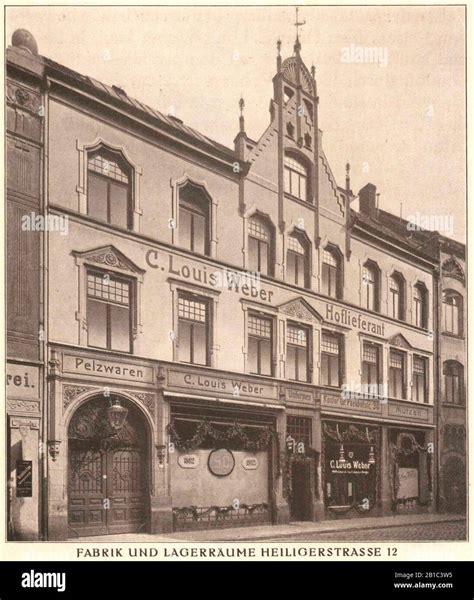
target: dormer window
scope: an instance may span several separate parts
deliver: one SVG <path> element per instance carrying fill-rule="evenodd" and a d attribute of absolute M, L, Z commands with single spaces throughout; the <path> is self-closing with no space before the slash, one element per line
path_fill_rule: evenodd
<path fill-rule="evenodd" d="M 285 155 L 284 160 L 284 190 L 286 194 L 303 201 L 309 201 L 309 190 L 308 179 L 309 181 L 308 168 L 304 162 L 292 155 Z"/>
<path fill-rule="evenodd" d="M 87 211 L 88 215 L 98 220 L 129 230 L 132 226 L 131 208 L 132 202 L 132 170 L 120 153 L 102 147 L 88 155 L 87 192 Z"/>

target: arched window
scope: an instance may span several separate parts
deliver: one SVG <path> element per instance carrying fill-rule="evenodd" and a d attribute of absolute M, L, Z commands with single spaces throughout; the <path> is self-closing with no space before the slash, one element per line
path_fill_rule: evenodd
<path fill-rule="evenodd" d="M 405 282 L 403 277 L 400 273 L 394 272 L 389 279 L 389 316 L 395 319 L 401 320 L 405 320 Z"/>
<path fill-rule="evenodd" d="M 209 255 L 210 251 L 210 199 L 202 187 L 189 183 L 187 183 L 179 189 L 179 221 L 178 225 L 179 241 L 180 246 L 189 250 L 200 254 Z"/>
<path fill-rule="evenodd" d="M 460 294 L 452 290 L 447 290 L 443 292 L 443 332 L 458 336 L 462 335 L 463 331 L 462 312 L 463 314 L 463 299 Z"/>
<path fill-rule="evenodd" d="M 298 286 L 308 288 L 310 279 L 309 274 L 309 246 L 308 242 L 304 236 L 295 232 L 288 237 L 288 246 L 286 262 L 287 281 Z"/>
<path fill-rule="evenodd" d="M 119 152 L 101 146 L 99 149 L 90 152 L 87 157 L 88 168 L 87 173 L 87 212 L 89 216 L 104 222 L 127 229 L 132 228 L 132 181 L 133 173 L 130 166 Z"/>
<path fill-rule="evenodd" d="M 362 306 L 369 310 L 376 311 L 380 311 L 380 271 L 376 263 L 369 260 L 364 264 L 362 274 Z"/>
<path fill-rule="evenodd" d="M 255 271 L 265 275 L 273 275 L 273 229 L 269 222 L 264 218 L 258 215 L 255 215 L 249 219 L 248 228 L 248 266 L 250 271 Z"/>
<path fill-rule="evenodd" d="M 335 249 L 327 246 L 323 251 L 322 256 L 322 293 L 333 298 L 341 298 L 342 294 L 342 278 L 341 257 L 339 252 Z"/>
<path fill-rule="evenodd" d="M 443 363 L 443 373 L 445 380 L 445 397 L 444 399 L 447 403 L 460 405 L 464 403 L 464 368 L 458 361 L 450 360 Z"/>
<path fill-rule="evenodd" d="M 305 163 L 301 160 L 293 155 L 286 154 L 284 158 L 284 192 L 302 201 L 310 201 L 309 186 L 309 178 L 308 169 Z"/>
<path fill-rule="evenodd" d="M 426 329 L 428 325 L 428 292 L 425 285 L 419 281 L 414 287 L 413 303 L 414 303 L 413 311 L 414 319 L 414 324 L 418 327 Z"/>

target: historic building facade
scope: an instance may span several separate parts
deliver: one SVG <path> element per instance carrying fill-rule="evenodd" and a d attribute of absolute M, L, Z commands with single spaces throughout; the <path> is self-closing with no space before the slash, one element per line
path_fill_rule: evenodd
<path fill-rule="evenodd" d="M 298 39 L 290 58 L 277 57 L 268 127 L 257 142 L 246 135 L 242 101 L 240 125 L 232 150 L 213 141 L 174 118 L 147 107 L 116 86 L 109 87 L 40 56 L 29 33 L 17 32 L 8 51 L 9 221 L 9 369 L 10 501 L 11 537 L 57 540 L 109 533 L 177 530 L 436 510 L 439 462 L 451 459 L 438 451 L 439 373 L 437 368 L 439 260 L 409 237 L 380 221 L 375 186 L 368 182 L 359 192 L 360 212 L 353 212 L 349 168 L 344 186 L 337 185 L 322 147 L 315 73 L 304 66 Z M 20 207 L 43 217 L 44 231 L 22 227 Z M 31 468 L 30 496 L 23 496 L 19 470 Z M 446 417 L 455 425 L 462 414 L 446 396 Z M 453 346 L 449 360 L 460 359 Z"/>
<path fill-rule="evenodd" d="M 441 269 L 440 286 L 439 292 L 441 305 L 441 314 L 439 334 L 440 338 L 440 391 L 439 424 L 440 477 L 440 510 L 451 512 L 465 512 L 467 505 L 466 487 L 467 473 L 467 298 L 465 256 L 465 249 L 463 245 L 447 238 L 441 237 L 438 244 Z"/>

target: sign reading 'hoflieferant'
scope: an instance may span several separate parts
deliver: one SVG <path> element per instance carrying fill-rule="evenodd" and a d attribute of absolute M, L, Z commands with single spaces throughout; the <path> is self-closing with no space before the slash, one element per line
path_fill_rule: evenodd
<path fill-rule="evenodd" d="M 63 372 L 77 374 L 101 377 L 105 378 L 147 383 L 153 383 L 154 379 L 152 367 L 96 358 L 66 354 L 66 352 L 63 357 Z"/>
<path fill-rule="evenodd" d="M 341 325 L 354 329 L 384 337 L 385 337 L 385 324 L 382 322 L 377 322 L 368 318 L 363 314 L 346 308 L 342 308 L 332 304 L 326 303 L 326 311 L 325 316 L 326 320 Z"/>

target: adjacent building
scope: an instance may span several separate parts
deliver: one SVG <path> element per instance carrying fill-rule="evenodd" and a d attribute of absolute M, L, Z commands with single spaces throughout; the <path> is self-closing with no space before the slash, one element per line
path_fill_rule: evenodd
<path fill-rule="evenodd" d="M 14 34 L 7 56 L 8 80 L 8 406 L 11 539 L 64 540 L 109 533 L 154 532 L 427 511 L 459 509 L 465 494 L 465 447 L 464 378 L 452 369 L 465 367 L 465 345 L 461 334 L 439 329 L 440 313 L 453 324 L 455 309 L 447 313 L 443 293 L 464 295 L 463 247 L 444 237 L 435 252 L 377 208 L 375 185 L 368 183 L 358 192 L 360 210 L 353 211 L 349 165 L 344 185 L 337 184 L 323 150 L 315 72 L 304 65 L 298 38 L 292 55 L 283 60 L 278 49 L 267 128 L 257 141 L 246 135 L 243 102 L 234 148 L 227 148 L 184 124 L 181 120 L 148 107 L 114 85 L 110 87 L 39 55 L 33 36 L 22 29 Z M 455 501 L 450 493 L 454 461 L 459 483 Z"/>

